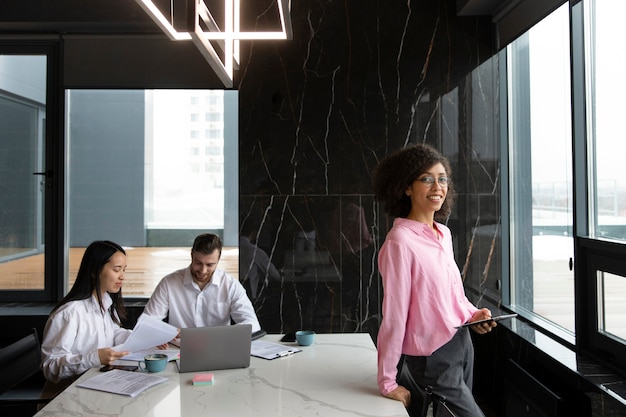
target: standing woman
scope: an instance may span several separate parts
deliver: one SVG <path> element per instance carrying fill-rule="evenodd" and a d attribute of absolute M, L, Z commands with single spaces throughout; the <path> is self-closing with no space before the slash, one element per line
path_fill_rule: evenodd
<path fill-rule="evenodd" d="M 126 264 L 126 253 L 122 247 L 112 241 L 95 241 L 88 246 L 83 256 L 76 279 L 70 291 L 53 310 L 45 326 L 42 344 L 42 371 L 48 381 L 46 391 L 52 393 L 58 393 L 86 371 L 95 366 L 111 364 L 129 353 L 114 351 L 111 347 L 121 344 L 127 339 L 131 331 L 121 327 L 121 322 L 126 313 L 122 298 L 121 288 L 125 277 Z"/>
<path fill-rule="evenodd" d="M 431 386 L 434 394 L 445 397 L 449 408 L 459 417 L 484 417 L 472 394 L 472 380 L 474 351 L 468 328 L 455 329 L 459 324 L 491 317 L 489 309 L 478 309 L 466 298 L 459 269 L 455 262 L 450 229 L 442 224 L 449 216 L 453 195 L 450 165 L 446 158 L 429 145 L 418 144 L 393 153 L 380 162 L 374 175 L 374 193 L 377 200 L 383 203 L 385 212 L 394 219 L 393 226 L 387 235 L 378 258 L 384 293 L 382 309 L 383 318 L 378 335 L 378 382 L 380 391 L 384 396 L 400 401 L 411 411 L 411 394 L 407 387 L 398 384 L 397 378 L 399 366 L 404 363 L 416 383 L 423 387 Z M 495 322 L 470 326 L 478 334 L 489 333 Z"/>

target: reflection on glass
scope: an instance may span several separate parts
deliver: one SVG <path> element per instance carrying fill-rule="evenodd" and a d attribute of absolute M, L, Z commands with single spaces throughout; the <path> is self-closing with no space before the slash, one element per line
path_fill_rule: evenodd
<path fill-rule="evenodd" d="M 573 272 L 569 267 L 569 261 L 573 254 L 573 225 L 572 158 L 570 101 L 569 21 L 568 7 L 567 3 L 531 29 L 507 48 L 509 64 L 509 120 L 511 204 L 512 274 L 514 282 L 512 300 L 515 305 L 540 316 L 569 331 L 574 333 L 574 287 Z"/>
<path fill-rule="evenodd" d="M 23 290 L 44 290 L 43 204 L 44 200 L 45 176 L 35 174 L 44 172 L 43 144 L 46 107 L 46 56 L 0 55 L 0 289 Z"/>
<path fill-rule="evenodd" d="M 621 339 L 626 342 L 626 324 L 624 320 L 626 316 L 626 277 L 617 275 L 601 271 L 597 271 L 598 287 L 598 294 L 600 298 L 598 301 L 599 311 L 598 317 L 599 321 L 598 326 L 598 330 L 602 333 L 608 334 Z"/>

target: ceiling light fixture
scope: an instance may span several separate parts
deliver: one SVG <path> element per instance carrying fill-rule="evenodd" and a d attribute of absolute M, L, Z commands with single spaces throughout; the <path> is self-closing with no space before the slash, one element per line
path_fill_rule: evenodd
<path fill-rule="evenodd" d="M 204 0 L 171 0 L 170 19 L 166 18 L 162 10 L 157 7 L 153 0 L 135 0 L 165 34 L 173 41 L 180 41 L 191 40 L 216 73 L 227 89 L 233 87 L 233 73 L 235 68 L 239 63 L 239 40 L 289 40 L 293 37 L 290 13 L 290 0 L 275 0 L 280 22 L 280 31 L 241 31 L 241 0 L 222 0 L 224 13 L 223 28 L 220 28 L 216 20 Z M 175 10 L 186 10 L 187 16 L 182 17 L 185 22 L 183 30 L 176 29 L 174 22 L 174 7 L 174 1 L 183 5 Z M 222 55 L 213 47 L 214 42 L 221 50 Z"/>

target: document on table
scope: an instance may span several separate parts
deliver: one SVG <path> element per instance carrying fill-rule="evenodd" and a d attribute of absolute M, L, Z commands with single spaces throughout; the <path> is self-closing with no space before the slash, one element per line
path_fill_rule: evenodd
<path fill-rule="evenodd" d="M 171 325 L 148 315 L 142 314 L 139 318 L 132 332 L 128 338 L 123 344 L 113 347 L 114 351 L 125 351 L 134 352 L 158 346 L 166 343 L 173 339 L 178 333 L 178 329 Z"/>
<path fill-rule="evenodd" d="M 163 354 L 167 355 L 169 361 L 175 360 L 179 358 L 180 354 L 180 349 L 168 349 L 164 350 L 152 347 L 154 348 L 151 348 L 135 351 L 121 358 L 120 360 L 125 361 L 143 361 L 145 356 L 152 354 Z"/>
<path fill-rule="evenodd" d="M 133 372 L 115 369 L 110 371 L 102 373 L 90 378 L 83 382 L 77 384 L 78 387 L 107 392 L 133 397 L 153 386 L 167 381 L 167 378 L 140 372 Z"/>
<path fill-rule="evenodd" d="M 254 356 L 270 360 L 282 357 L 288 356 L 301 351 L 301 349 L 263 340 L 255 340 L 251 342 L 251 355 Z"/>

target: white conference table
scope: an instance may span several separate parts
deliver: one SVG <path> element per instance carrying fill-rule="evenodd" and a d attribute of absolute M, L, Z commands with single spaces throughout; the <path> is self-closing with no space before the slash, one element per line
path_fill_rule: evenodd
<path fill-rule="evenodd" d="M 35 417 L 64 416 L 192 417 L 197 416 L 275 417 L 284 416 L 364 417 L 409 416 L 401 403 L 384 397 L 379 393 L 376 380 L 377 368 L 377 352 L 369 334 L 361 333 L 344 333 L 340 334 L 317 334 L 313 346 L 301 347 L 302 351 L 287 357 L 270 360 L 253 357 L 249 368 L 211 371 L 214 375 L 214 385 L 192 386 L 193 373 L 178 374 L 175 363 L 170 362 L 166 370 L 155 375 L 168 377 L 167 382 L 149 388 L 134 398 L 76 387 L 76 383 L 97 374 L 98 368 L 91 369 L 37 413 Z M 263 340 L 278 342 L 282 335 L 266 335 Z"/>

